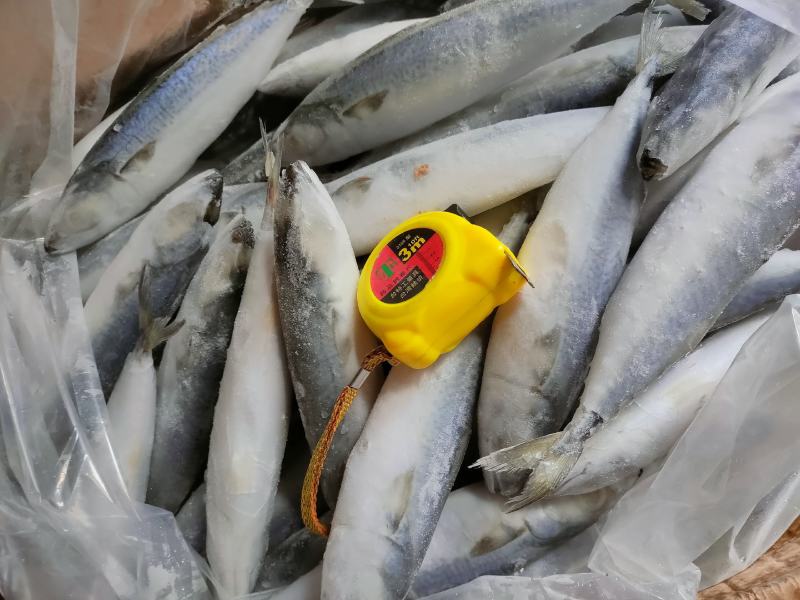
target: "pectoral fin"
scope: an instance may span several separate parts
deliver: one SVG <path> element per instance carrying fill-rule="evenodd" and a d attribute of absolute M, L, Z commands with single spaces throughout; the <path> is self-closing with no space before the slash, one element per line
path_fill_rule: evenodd
<path fill-rule="evenodd" d="M 388 90 L 384 90 L 375 94 L 365 97 L 343 111 L 342 115 L 347 117 L 360 118 L 376 111 L 380 108 L 388 94 Z"/>

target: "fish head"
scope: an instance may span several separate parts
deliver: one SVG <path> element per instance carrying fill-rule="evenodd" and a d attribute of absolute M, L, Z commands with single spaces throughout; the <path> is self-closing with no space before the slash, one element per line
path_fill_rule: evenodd
<path fill-rule="evenodd" d="M 101 165 L 76 171 L 67 184 L 50 218 L 45 238 L 45 247 L 49 253 L 63 253 L 72 251 L 92 243 L 111 231 L 119 224 L 120 210 L 125 211 L 127 207 L 136 205 L 136 191 L 110 167 Z"/>

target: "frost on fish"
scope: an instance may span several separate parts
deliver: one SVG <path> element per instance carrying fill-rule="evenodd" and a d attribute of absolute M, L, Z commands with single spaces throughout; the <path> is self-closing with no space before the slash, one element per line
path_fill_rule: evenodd
<path fill-rule="evenodd" d="M 313 171 L 305 163 L 297 162 L 287 168 L 284 194 L 274 211 L 276 289 L 286 354 L 303 425 L 310 448 L 314 448 L 325 429 L 338 395 L 359 370 L 361 360 L 379 343 L 361 319 L 356 302 L 359 271 L 345 226 L 327 192 Z M 321 488 L 328 505 L 334 508 L 347 459 L 363 428 L 381 384 L 380 373 L 374 373 L 364 384 L 335 435 L 322 470 Z"/>
<path fill-rule="evenodd" d="M 369 164 L 405 150 L 465 131 L 487 126 L 507 120 L 523 118 L 540 114 L 609 105 L 613 103 L 635 75 L 639 35 L 604 43 L 572 53 L 539 67 L 499 91 L 416 133 L 367 153 L 359 162 Z M 658 75 L 667 75 L 676 69 L 681 59 L 705 30 L 704 26 L 669 27 L 662 31 L 662 45 L 659 51 Z"/>
<path fill-rule="evenodd" d="M 254 242 L 253 226 L 241 215 L 229 224 L 224 234 L 216 238 L 189 285 L 183 302 L 176 318 L 184 323 L 182 329 L 167 342 L 158 372 L 158 393 L 155 436 L 147 498 L 148 503 L 176 512 L 201 478 L 206 461 L 214 407 L 225 363 L 225 359 Z"/>
<path fill-rule="evenodd" d="M 800 291 L 800 251 L 787 249 L 782 249 L 777 252 L 748 279 L 714 324 L 713 329 L 717 329 L 738 321 L 771 304 L 782 301 L 785 296 Z"/>
<path fill-rule="evenodd" d="M 312 165 L 334 162 L 413 133 L 465 107 L 563 53 L 587 31 L 592 30 L 632 4 L 635 0 L 563 0 L 556 3 L 548 0 L 477 0 L 469 5 L 441 14 L 391 37 L 354 60 L 349 67 L 324 81 L 311 92 L 281 127 L 285 134 L 285 163 L 301 159 Z"/>
<path fill-rule="evenodd" d="M 323 564 L 323 598 L 361 598 L 373 600 L 404 597 L 422 560 L 447 495 L 458 471 L 470 434 L 473 408 L 478 388 L 487 328 L 484 323 L 451 351 L 425 370 L 415 370 L 402 365 L 393 368 L 385 382 L 362 434 L 350 456 L 338 500 Z"/>
<path fill-rule="evenodd" d="M 524 291 L 498 309 L 487 354 L 478 406 L 478 441 L 482 455 L 560 430 L 574 408 L 591 357 L 602 312 L 624 268 L 644 189 L 635 162 L 635 152 L 649 100 L 656 62 L 646 55 L 648 62 L 596 128 L 580 144 L 554 182 L 518 256 L 536 288 Z M 524 470 L 511 473 L 494 473 L 488 470 L 484 473 L 490 490 L 509 496 L 519 493 L 529 473 Z M 650 41 L 643 35 L 643 47 Z M 646 14 L 647 23 L 655 17 Z"/>
<path fill-rule="evenodd" d="M 563 434 L 544 442 L 547 459 L 536 464 L 540 456 L 532 456 L 536 469 L 520 499 L 523 503 L 542 496 L 557 486 L 576 461 L 587 438 L 665 370 L 698 344 L 745 282 L 784 242 L 800 224 L 800 77 L 794 76 L 775 85 L 770 97 L 738 124 L 711 152 L 699 170 L 664 211 L 627 268 L 607 306 L 601 324 L 598 344 L 578 409 Z"/>
<path fill-rule="evenodd" d="M 408 27 L 425 21 L 425 19 L 408 19 L 374 25 L 331 40 L 309 49 L 275 66 L 259 85 L 259 91 L 268 94 L 303 97 L 329 76 L 337 72 L 361 54 L 385 39 Z"/>
<path fill-rule="evenodd" d="M 143 214 L 122 225 L 94 243 L 79 250 L 77 255 L 82 300 L 87 300 L 105 270 L 126 243 L 141 222 L 145 215 Z"/>
<path fill-rule="evenodd" d="M 667 177 L 684 164 L 734 121 L 742 111 L 800 52 L 800 37 L 737 6 L 732 6 L 710 25 L 687 55 L 680 67 L 652 101 L 639 151 L 642 174 L 646 179 Z"/>
<path fill-rule="evenodd" d="M 252 95 L 311 0 L 278 0 L 261 4 L 232 24 L 219 28 L 155 79 L 141 91 L 94 145 L 72 175 L 50 219 L 46 240 L 48 251 L 65 252 L 90 244 L 142 211 L 184 174 L 208 145 L 214 141 Z"/>
<path fill-rule="evenodd" d="M 98 370 L 105 395 L 109 396 L 127 355 L 134 347 L 139 334 L 138 323 L 137 284 L 143 268 L 148 264 L 152 280 L 151 289 L 152 310 L 155 314 L 167 315 L 174 311 L 209 245 L 212 238 L 212 226 L 218 218 L 222 182 L 217 171 L 206 171 L 189 180 L 166 196 L 149 211 L 123 247 L 106 268 L 85 304 L 85 313 Z"/>
<path fill-rule="evenodd" d="M 575 149 L 606 114 L 608 108 L 594 108 L 537 116 L 498 124 L 457 135 L 406 151 L 353 172 L 326 185 L 347 228 L 356 255 L 369 253 L 382 235 L 404 220 L 421 212 L 444 209 L 455 202 L 468 214 L 473 215 L 499 205 L 553 180 Z"/>
<path fill-rule="evenodd" d="M 273 236 L 270 228 L 259 231 L 225 363 L 213 420 L 206 477 L 208 534 L 206 548 L 210 566 L 225 590 L 234 595 L 249 593 L 253 587 L 267 548 L 269 526 L 287 437 L 291 395 L 291 382 L 287 371 L 275 297 Z"/>
<path fill-rule="evenodd" d="M 557 495 L 565 495 L 585 493 L 619 482 L 626 477 L 636 475 L 666 454 L 683 433 L 705 401 L 712 393 L 745 342 L 769 318 L 770 314 L 758 315 L 720 331 L 702 343 L 699 347 L 668 369 L 659 379 L 638 395 L 610 421 L 587 440 L 576 464 L 553 493 Z"/>

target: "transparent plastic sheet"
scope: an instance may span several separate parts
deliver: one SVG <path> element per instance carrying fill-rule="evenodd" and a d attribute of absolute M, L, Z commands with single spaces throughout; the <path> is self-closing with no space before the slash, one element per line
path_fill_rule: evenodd
<path fill-rule="evenodd" d="M 662 464 L 653 465 L 611 511 L 600 526 L 600 534 L 590 531 L 553 551 L 552 555 L 526 566 L 519 577 L 483 577 L 465 585 L 431 596 L 431 600 L 468 600 L 490 598 L 497 600 L 568 600 L 695 600 L 698 590 L 713 585 L 748 567 L 783 534 L 800 512 L 800 441 L 796 429 L 797 402 L 800 397 L 800 295 L 789 296 L 775 314 L 748 340 L 716 390 Z"/>
<path fill-rule="evenodd" d="M 100 121 L 110 104 L 142 83 L 142 76 L 193 44 L 204 34 L 208 25 L 241 0 L 114 0 L 31 0 L 6 4 L 0 7 L 0 78 L 4 84 L 0 91 L 0 210 L 18 201 L 30 191 L 59 190 L 72 172 L 71 155 L 72 145 Z"/>
<path fill-rule="evenodd" d="M 796 34 L 800 35 L 800 9 L 796 0 L 729 0 L 730 3 L 736 4 L 766 20 L 768 20 Z"/>
<path fill-rule="evenodd" d="M 19 600 L 55 597 L 82 599 L 173 598 L 182 599 L 210 597 L 201 564 L 186 545 L 170 512 L 129 501 L 107 435 L 107 416 L 83 315 L 74 254 L 49 258 L 39 245 L 13 243 L 0 239 L 0 433 L 3 443 L 0 479 L 0 591 L 5 597 Z"/>
<path fill-rule="evenodd" d="M 800 442 L 796 430 L 797 399 L 800 395 L 800 295 L 789 296 L 775 314 L 748 340 L 715 391 L 654 476 L 638 483 L 611 512 L 589 563 L 593 572 L 615 573 L 634 582 L 656 585 L 689 575 L 697 569 L 692 562 L 733 529 L 734 561 L 724 560 L 717 554 L 716 575 L 703 581 L 706 585 L 745 567 L 778 538 L 797 515 L 800 487 L 790 482 L 800 457 Z M 768 497 L 774 490 L 778 499 Z"/>

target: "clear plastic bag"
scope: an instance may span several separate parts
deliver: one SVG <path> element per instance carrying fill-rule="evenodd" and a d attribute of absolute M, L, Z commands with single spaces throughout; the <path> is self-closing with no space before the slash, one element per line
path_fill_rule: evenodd
<path fill-rule="evenodd" d="M 430 597 L 435 600 L 493 598 L 497 600 L 547 599 L 612 600 L 694 600 L 698 590 L 725 579 L 749 566 L 777 540 L 800 513 L 800 475 L 796 469 L 800 455 L 800 439 L 797 435 L 797 401 L 800 396 L 800 295 L 789 296 L 774 315 L 747 341 L 716 390 L 662 464 L 653 466 L 608 514 L 590 554 L 587 539 L 576 540 L 524 569 L 524 577 L 483 577 L 465 585 Z"/>
<path fill-rule="evenodd" d="M 81 599 L 164 598 L 210 598 L 202 566 L 185 543 L 170 512 L 130 502 L 108 440 L 106 410 L 84 320 L 74 254 L 52 257 L 46 255 L 40 245 L 4 241 L 0 241 L 0 435 L 4 444 L 0 472 L 0 593 L 16 600 L 57 597 Z"/>

